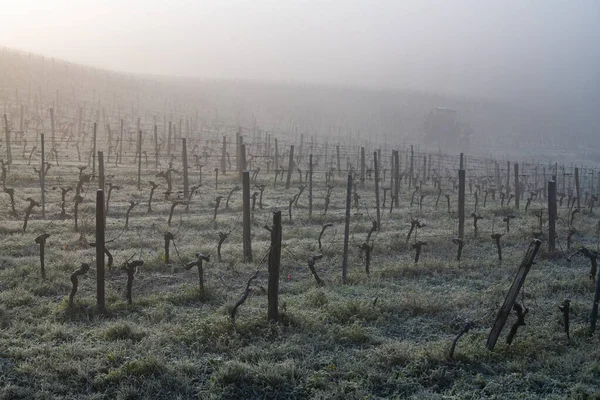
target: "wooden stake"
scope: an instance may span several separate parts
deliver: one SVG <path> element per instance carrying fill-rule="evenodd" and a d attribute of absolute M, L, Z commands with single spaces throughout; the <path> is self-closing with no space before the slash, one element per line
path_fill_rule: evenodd
<path fill-rule="evenodd" d="M 580 206 L 580 184 L 579 173 L 579 169 L 580 168 L 576 167 L 574 169 L 574 175 L 575 185 L 576 195 L 577 207 L 579 210 Z"/>
<path fill-rule="evenodd" d="M 464 239 L 465 215 L 465 170 L 460 168 L 459 173 L 459 186 L 458 203 L 459 225 L 459 239 Z"/>
<path fill-rule="evenodd" d="M 308 196 L 309 194 L 309 218 L 313 217 L 312 216 L 313 191 L 313 156 L 311 153 L 309 156 L 309 175 L 308 179 L 309 191 Z"/>
<path fill-rule="evenodd" d="M 187 151 L 187 147 L 186 138 L 182 138 L 182 151 L 183 173 L 184 196 L 185 199 L 188 199 L 189 195 L 189 189 L 188 172 Z"/>
<path fill-rule="evenodd" d="M 373 153 L 374 157 L 375 180 L 375 189 L 376 211 L 377 223 L 378 229 L 380 226 L 380 216 L 381 212 L 380 207 L 379 181 L 379 173 L 378 152 L 376 151 Z"/>
<path fill-rule="evenodd" d="M 52 144 L 53 149 L 56 146 L 55 141 L 55 126 L 54 113 L 54 109 L 52 108 L 50 108 L 50 112 L 51 126 Z M 94 126 L 95 128 L 95 123 Z"/>
<path fill-rule="evenodd" d="M 246 170 L 242 172 L 243 190 L 243 242 L 244 262 L 252 262 L 251 232 L 251 221 L 250 198 L 250 180 L 249 171 Z"/>
<path fill-rule="evenodd" d="M 159 166 L 159 154 L 158 141 L 157 126 L 155 123 L 154 128 L 154 135 L 155 155 L 155 169 L 158 170 Z"/>
<path fill-rule="evenodd" d="M 6 114 L 4 114 L 3 117 L 5 130 L 6 146 L 7 164 L 10 166 L 12 163 L 11 146 L 10 137 L 10 133 Z"/>
<path fill-rule="evenodd" d="M 121 117 L 120 122 L 120 130 L 119 149 L 119 163 L 122 163 L 123 142 L 124 120 Z"/>
<path fill-rule="evenodd" d="M 291 145 L 290 148 L 289 160 L 288 167 L 286 183 L 286 189 L 289 189 L 291 184 L 291 180 L 294 166 L 294 145 Z"/>
<path fill-rule="evenodd" d="M 506 199 L 510 199 L 510 172 L 511 174 L 510 167 L 510 161 L 507 161 L 507 169 L 506 182 L 506 186 L 505 191 L 506 189 L 505 197 Z"/>
<path fill-rule="evenodd" d="M 95 177 L 96 171 L 96 153 L 97 133 L 97 124 L 98 123 L 94 122 L 93 127 L 93 137 L 92 158 L 92 179 L 96 178 Z"/>
<path fill-rule="evenodd" d="M 278 307 L 278 296 L 279 278 L 281 254 L 282 233 L 281 216 L 281 211 L 277 211 L 273 213 L 273 225 L 271 229 L 271 248 L 269 254 L 269 259 L 268 270 L 269 274 L 268 281 L 268 320 L 270 321 L 277 322 L 279 318 Z"/>
<path fill-rule="evenodd" d="M 96 252 L 97 286 L 97 307 L 99 312 L 103 313 L 106 311 L 105 306 L 105 262 L 104 257 L 105 235 L 104 212 L 104 191 L 100 189 L 97 190 L 96 209 Z"/>
<path fill-rule="evenodd" d="M 138 144 L 137 148 L 138 162 L 138 177 L 137 181 L 138 191 L 142 190 L 141 189 L 141 175 L 142 155 L 142 132 L 140 129 L 138 132 Z"/>
<path fill-rule="evenodd" d="M 360 169 L 360 183 L 361 187 L 364 187 L 365 179 L 365 148 L 363 147 L 361 147 L 360 164 L 361 164 Z"/>
<path fill-rule="evenodd" d="M 505 324 L 516 300 L 519 292 L 532 265 L 541 244 L 540 240 L 535 239 L 531 244 L 529 249 L 524 258 L 502 306 L 500 309 L 487 341 L 487 348 L 492 351 Z"/>
<path fill-rule="evenodd" d="M 515 162 L 514 167 L 514 176 L 515 184 L 514 182 L 515 188 L 515 207 L 518 211 L 519 208 L 520 200 L 519 177 L 519 164 Z"/>
<path fill-rule="evenodd" d="M 347 186 L 346 207 L 345 221 L 344 242 L 343 254 L 342 267 L 342 280 L 345 284 L 347 280 L 348 254 L 349 241 L 350 229 L 350 212 L 351 208 L 352 188 L 352 175 L 348 174 Z"/>
<path fill-rule="evenodd" d="M 590 320 L 591 324 L 590 330 L 592 334 L 595 332 L 596 324 L 597 322 L 598 312 L 600 301 L 600 279 L 596 279 L 596 284 L 594 297 Z"/>
<path fill-rule="evenodd" d="M 104 193 L 105 187 L 105 181 L 104 162 L 103 153 L 102 151 L 98 151 L 98 189 L 103 191 Z"/>
<path fill-rule="evenodd" d="M 409 189 L 411 189 L 413 185 L 414 171 L 414 148 L 412 144 L 411 147 L 410 161 L 409 180 Z"/>
<path fill-rule="evenodd" d="M 557 206 L 557 201 L 556 182 L 551 180 L 548 184 L 548 222 L 549 226 L 548 231 L 548 239 L 549 251 L 554 252 L 556 249 L 556 228 Z"/>
<path fill-rule="evenodd" d="M 227 142 L 227 137 L 225 136 L 223 136 L 222 145 L 222 151 L 221 164 L 221 168 L 220 168 L 223 174 L 227 173 L 226 172 L 226 162 Z"/>
<path fill-rule="evenodd" d="M 172 128 L 172 121 L 169 121 L 168 127 L 168 131 L 167 150 L 167 155 L 170 156 L 171 154 L 171 146 Z"/>
<path fill-rule="evenodd" d="M 399 155 L 399 151 L 397 150 L 395 151 L 394 174 L 394 198 L 393 202 L 395 207 L 398 207 L 399 203 L 399 199 L 400 177 L 400 170 Z"/>
<path fill-rule="evenodd" d="M 336 145 L 336 150 L 337 162 L 337 166 L 338 176 L 342 175 L 341 174 L 341 170 L 340 155 L 340 146 L 338 145 Z"/>
<path fill-rule="evenodd" d="M 45 135 L 41 134 L 41 154 L 40 177 L 41 196 L 42 214 L 42 218 L 45 219 L 45 162 L 45 141 L 44 139 Z"/>

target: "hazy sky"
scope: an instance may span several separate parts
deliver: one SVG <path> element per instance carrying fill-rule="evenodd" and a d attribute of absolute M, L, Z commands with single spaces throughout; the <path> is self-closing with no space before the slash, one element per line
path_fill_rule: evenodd
<path fill-rule="evenodd" d="M 430 91 L 495 97 L 537 99 L 551 96 L 598 97 L 600 81 L 600 1 L 517 0 L 378 0 L 366 1 L 338 0 L 323 1 L 271 0 L 232 1 L 228 0 L 104 0 L 19 0 L 3 2 L 0 8 L 0 44 L 11 47 L 121 71 L 189 76 L 263 79 L 279 81 L 321 82 L 362 86 L 411 88 Z"/>

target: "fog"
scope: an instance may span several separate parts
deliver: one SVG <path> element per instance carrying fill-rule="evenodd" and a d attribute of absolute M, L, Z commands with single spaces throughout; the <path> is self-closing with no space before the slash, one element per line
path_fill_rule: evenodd
<path fill-rule="evenodd" d="M 0 34 L 3 45 L 87 64 L 123 71 L 155 74 L 343 84 L 356 86 L 413 88 L 422 90 L 493 97 L 527 97 L 592 93 L 597 90 L 600 54 L 597 23 L 600 19 L 600 4 L 596 1 L 531 1 L 521 2 L 491 1 L 323 1 L 233 1 L 205 0 L 201 1 L 111 0 L 103 1 L 26 0 L 3 4 Z"/>
<path fill-rule="evenodd" d="M 118 71 L 148 74 L 336 85 L 377 89 L 408 89 L 446 95 L 468 96 L 509 103 L 538 114 L 549 114 L 562 119 L 561 126 L 579 126 L 575 130 L 590 132 L 600 122 L 596 111 L 599 100 L 600 47 L 597 43 L 600 17 L 600 2 L 594 1 L 442 1 L 426 0 L 404 1 L 328 1 L 270 0 L 236 1 L 204 0 L 200 1 L 112 0 L 102 1 L 25 0 L 3 4 L 0 28 L 0 45 Z"/>

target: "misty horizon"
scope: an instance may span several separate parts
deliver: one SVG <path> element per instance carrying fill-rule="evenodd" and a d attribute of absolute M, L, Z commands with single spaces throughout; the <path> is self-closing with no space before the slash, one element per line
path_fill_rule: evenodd
<path fill-rule="evenodd" d="M 71 3 L 67 1 L 27 1 L 4 6 L 7 19 L 0 28 L 1 44 L 8 47 L 115 71 L 145 75 L 329 85 L 376 89 L 402 89 L 521 102 L 528 104 L 549 103 L 548 97 L 559 96 L 570 102 L 598 97 L 598 71 L 600 67 L 600 49 L 592 41 L 597 34 L 595 23 L 600 15 L 600 4 L 588 1 L 574 3 L 534 1 L 523 4 L 498 2 L 390 2 L 351 4 L 336 1 L 320 2 L 226 2 L 207 1 L 201 4 L 185 1 L 166 4 L 157 1 L 141 2 L 136 0 L 124 3 L 112 1 L 99 6 L 93 2 Z"/>

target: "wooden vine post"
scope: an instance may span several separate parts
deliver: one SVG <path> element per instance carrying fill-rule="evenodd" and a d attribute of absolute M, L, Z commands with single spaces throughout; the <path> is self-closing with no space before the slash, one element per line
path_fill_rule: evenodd
<path fill-rule="evenodd" d="M 414 171 L 414 149 L 413 145 L 411 145 L 410 162 L 409 181 L 409 189 L 411 189 L 413 185 Z"/>
<path fill-rule="evenodd" d="M 506 184 L 506 188 L 505 198 L 508 199 L 510 198 L 510 161 L 507 161 L 507 165 Z"/>
<path fill-rule="evenodd" d="M 96 122 L 94 122 L 93 127 L 93 138 L 92 159 L 92 179 L 96 178 L 95 177 L 96 169 L 96 148 L 97 130 L 97 126 Z"/>
<path fill-rule="evenodd" d="M 595 332 L 598 314 L 599 305 L 600 303 L 600 279 L 596 279 L 596 282 L 594 298 L 593 303 L 590 320 L 591 325 L 590 330 L 592 334 Z"/>
<path fill-rule="evenodd" d="M 292 175 L 294 164 L 294 145 L 291 145 L 290 147 L 289 160 L 287 174 L 286 185 L 286 189 L 290 189 Z"/>
<path fill-rule="evenodd" d="M 556 182 L 551 180 L 548 184 L 548 197 L 547 195 L 548 203 L 548 241 L 549 251 L 554 252 L 556 249 L 556 227 L 557 205 L 557 199 Z"/>
<path fill-rule="evenodd" d="M 363 147 L 361 147 L 360 162 L 360 183 L 361 187 L 364 187 L 365 177 L 365 148 Z"/>
<path fill-rule="evenodd" d="M 575 188 L 576 194 L 577 207 L 579 210 L 580 206 L 580 185 L 579 172 L 579 168 L 575 166 L 574 171 Z"/>
<path fill-rule="evenodd" d="M 313 191 L 313 156 L 311 153 L 309 156 L 309 175 L 308 179 L 309 193 L 309 218 L 313 217 L 312 216 Z M 339 145 L 338 147 L 338 163 L 339 161 Z"/>
<path fill-rule="evenodd" d="M 104 212 L 104 191 L 100 189 L 97 190 L 96 207 L 96 256 L 97 290 L 97 305 L 98 311 L 102 313 L 106 311 L 105 304 L 105 264 L 104 255 L 105 235 Z"/>
<path fill-rule="evenodd" d="M 41 198 L 42 214 L 42 218 L 46 219 L 45 218 L 45 172 L 44 174 L 45 168 L 45 147 L 44 134 L 41 134 L 41 155 L 40 176 Z"/>
<path fill-rule="evenodd" d="M 104 191 L 105 187 L 105 181 L 104 162 L 103 153 L 102 151 L 98 151 L 98 189 Z"/>
<path fill-rule="evenodd" d="M 465 171 L 462 167 L 462 162 L 461 164 L 461 168 L 459 171 L 459 184 L 458 203 L 459 225 L 459 239 L 464 239 L 465 215 Z M 461 155 L 461 161 L 462 159 L 462 153 Z"/>
<path fill-rule="evenodd" d="M 11 145 L 10 138 L 10 134 L 7 117 L 5 113 L 3 116 L 5 130 L 6 146 L 7 164 L 10 166 L 12 163 Z"/>
<path fill-rule="evenodd" d="M 51 107 L 49 111 L 50 113 L 51 131 L 52 139 L 52 143 L 53 149 L 56 145 L 55 140 L 55 120 L 54 109 L 52 108 Z"/>
<path fill-rule="evenodd" d="M 252 262 L 251 232 L 250 188 L 250 178 L 248 169 L 242 172 L 243 198 L 243 244 L 244 262 Z"/>
<path fill-rule="evenodd" d="M 515 207 L 518 211 L 519 208 L 520 202 L 520 194 L 521 196 L 519 185 L 519 166 L 518 162 L 514 164 L 514 171 L 515 199 Z"/>
<path fill-rule="evenodd" d="M 184 196 L 185 199 L 188 199 L 189 195 L 189 189 L 188 172 L 187 151 L 187 147 L 186 138 L 182 138 L 182 151 L 183 173 Z"/>
<path fill-rule="evenodd" d="M 227 137 L 225 136 L 223 136 L 222 147 L 221 164 L 220 168 L 223 174 L 227 173 L 226 172 L 226 163 L 227 143 Z"/>
<path fill-rule="evenodd" d="M 380 206 L 379 183 L 379 173 L 378 152 L 376 151 L 372 154 L 374 154 L 374 159 L 375 181 L 375 192 L 376 206 L 376 210 L 377 226 L 380 227 L 380 223 L 381 213 Z"/>
<path fill-rule="evenodd" d="M 239 159 L 240 167 L 239 171 L 240 175 L 240 177 L 243 181 L 243 171 L 247 169 L 246 150 L 246 146 L 247 145 L 243 144 L 243 139 L 244 138 L 240 137 L 240 144 L 239 149 L 240 161 Z"/>
<path fill-rule="evenodd" d="M 121 117 L 120 122 L 120 129 L 119 148 L 119 152 L 118 157 L 119 163 L 122 163 L 123 142 L 124 120 Z"/>
<path fill-rule="evenodd" d="M 278 307 L 278 298 L 279 278 L 281 255 L 282 232 L 281 217 L 281 211 L 277 211 L 273 213 L 273 225 L 270 230 L 271 232 L 271 248 L 269 254 L 268 263 L 268 321 L 277 322 L 279 318 Z"/>
<path fill-rule="evenodd" d="M 341 173 L 341 169 L 340 156 L 340 148 L 339 144 L 337 145 L 336 146 L 336 151 L 337 163 L 337 167 L 338 177 Z"/>
<path fill-rule="evenodd" d="M 541 240 L 534 239 L 519 268 L 503 304 L 500 309 L 494 324 L 488 337 L 487 344 L 487 348 L 492 351 L 515 303 L 520 290 L 530 269 L 534 262 L 535 257 L 541 244 Z"/>
<path fill-rule="evenodd" d="M 397 207 L 399 206 L 399 198 L 400 176 L 400 169 L 399 156 L 399 152 L 400 151 L 396 150 L 394 156 L 394 161 L 395 159 L 394 166 L 394 206 Z"/>
<path fill-rule="evenodd" d="M 352 174 L 349 173 L 347 183 L 346 209 L 345 218 L 344 243 L 343 251 L 342 270 L 342 280 L 345 284 L 347 280 L 348 252 L 349 248 L 350 224 L 350 216 L 352 193 Z"/>

